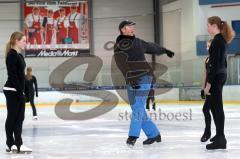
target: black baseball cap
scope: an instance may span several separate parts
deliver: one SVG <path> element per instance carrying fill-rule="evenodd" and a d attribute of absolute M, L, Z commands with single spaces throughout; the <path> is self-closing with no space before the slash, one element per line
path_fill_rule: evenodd
<path fill-rule="evenodd" d="M 120 30 L 127 25 L 129 26 L 136 25 L 136 23 L 132 21 L 126 20 L 122 21 L 119 25 L 119 30 Z"/>

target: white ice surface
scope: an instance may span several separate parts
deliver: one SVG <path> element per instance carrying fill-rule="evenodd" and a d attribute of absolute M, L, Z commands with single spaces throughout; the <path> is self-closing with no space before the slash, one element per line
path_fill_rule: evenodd
<path fill-rule="evenodd" d="M 133 149 L 128 148 L 125 143 L 128 135 L 129 120 L 120 120 L 119 113 L 130 112 L 130 107 L 120 105 L 111 111 L 103 115 L 93 119 L 84 121 L 66 121 L 58 118 L 54 111 L 54 107 L 38 107 L 39 120 L 33 122 L 31 108 L 27 107 L 23 129 L 23 136 L 24 144 L 33 149 L 33 153 L 27 155 L 5 154 L 5 132 L 4 127 L 6 115 L 6 108 L 0 108 L 0 159 L 91 159 L 89 158 L 98 159 L 164 159 L 231 159 L 238 158 L 240 154 L 240 106 L 230 105 L 225 106 L 226 124 L 226 135 L 228 142 L 228 146 L 227 150 L 206 151 L 205 147 L 206 143 L 202 143 L 199 141 L 204 129 L 203 115 L 201 111 L 201 105 L 158 105 L 157 108 L 166 113 L 185 113 L 192 111 L 192 117 L 185 121 L 181 120 L 180 121 L 156 120 L 157 125 L 160 129 L 162 137 L 162 142 L 153 145 L 149 147 L 142 147 L 142 141 L 146 138 L 143 132 L 142 132 Z M 84 106 L 78 106 L 71 109 L 76 112 L 92 108 Z M 213 134 L 216 127 L 212 126 Z"/>

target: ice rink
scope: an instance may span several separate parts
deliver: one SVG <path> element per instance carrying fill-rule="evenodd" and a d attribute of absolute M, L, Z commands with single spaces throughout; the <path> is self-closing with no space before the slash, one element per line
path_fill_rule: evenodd
<path fill-rule="evenodd" d="M 23 129 L 23 136 L 24 144 L 33 149 L 32 154 L 7 154 L 5 151 L 5 135 L 4 126 L 6 115 L 6 108 L 2 106 L 0 109 L 0 136 L 1 140 L 0 149 L 0 159 L 86 159 L 90 158 L 105 159 L 109 158 L 122 159 L 156 159 L 177 159 L 181 158 L 188 159 L 230 159 L 237 158 L 240 154 L 240 125 L 240 105 L 225 105 L 226 125 L 226 135 L 228 142 L 228 146 L 227 150 L 206 151 L 205 147 L 206 143 L 201 143 L 200 138 L 204 129 L 203 115 L 201 111 L 201 104 L 190 104 L 186 103 L 181 105 L 171 104 L 158 104 L 156 113 L 151 114 L 152 118 L 157 124 L 161 131 L 162 138 L 162 142 L 148 147 L 143 147 L 142 142 L 146 137 L 143 132 L 132 150 L 125 144 L 128 134 L 130 107 L 126 105 L 119 105 L 111 111 L 105 114 L 93 119 L 83 121 L 75 120 L 69 121 L 60 119 L 55 113 L 53 106 L 45 106 L 37 107 L 39 118 L 36 122 L 32 120 L 32 112 L 30 107 L 26 107 L 26 114 Z M 70 110 L 74 112 L 82 112 L 92 108 L 95 106 L 80 106 L 74 105 Z M 211 130 L 215 130 L 214 125 Z"/>

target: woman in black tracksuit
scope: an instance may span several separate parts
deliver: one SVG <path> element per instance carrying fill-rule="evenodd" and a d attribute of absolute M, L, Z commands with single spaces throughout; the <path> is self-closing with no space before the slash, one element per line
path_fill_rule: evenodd
<path fill-rule="evenodd" d="M 7 75 L 7 80 L 3 88 L 3 91 L 6 98 L 7 112 L 7 117 L 5 125 L 6 135 L 6 143 L 7 147 L 5 151 L 10 152 L 11 150 L 16 148 L 17 152 L 23 151 L 23 143 L 21 135 L 22 133 L 22 127 L 24 119 L 25 109 L 25 99 L 24 95 L 25 75 L 24 71 L 26 66 L 24 59 L 20 52 L 25 49 L 26 43 L 26 37 L 23 33 L 19 32 L 14 32 L 11 36 L 9 41 L 6 47 L 6 61 Z"/>
<path fill-rule="evenodd" d="M 210 150 L 217 149 L 226 149 L 227 142 L 225 136 L 224 131 L 224 127 L 225 117 L 223 107 L 222 92 L 223 86 L 225 83 L 227 76 L 227 71 L 226 52 L 225 54 L 226 48 L 226 44 L 231 42 L 234 36 L 234 32 L 233 32 L 231 27 L 226 23 L 228 22 L 222 21 L 217 15 L 212 17 L 208 18 L 208 33 L 214 37 L 211 45 L 209 49 L 209 60 L 207 68 L 207 82 L 204 91 L 210 103 L 210 108 L 213 115 L 214 120 L 216 127 L 216 136 L 212 139 L 213 143 L 206 145 L 206 149 Z"/>
<path fill-rule="evenodd" d="M 37 80 L 35 76 L 33 75 L 32 74 L 32 68 L 30 67 L 27 68 L 27 73 L 25 77 L 25 90 L 26 102 L 30 102 L 31 108 L 32 106 L 33 116 L 33 120 L 37 120 L 37 113 L 34 101 L 34 95 L 35 93 L 33 92 L 36 92 L 36 97 L 38 97 L 38 91 Z M 35 89 L 33 88 L 35 87 Z M 34 84 L 34 87 L 33 86 Z"/>

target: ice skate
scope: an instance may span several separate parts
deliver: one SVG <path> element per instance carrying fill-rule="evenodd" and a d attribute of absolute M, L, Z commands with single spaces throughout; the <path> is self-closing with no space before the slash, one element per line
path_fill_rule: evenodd
<path fill-rule="evenodd" d="M 157 135 L 157 136 L 153 138 L 149 138 L 144 141 L 143 140 L 143 145 L 150 145 L 154 143 L 155 142 L 161 142 L 161 135 Z"/>
<path fill-rule="evenodd" d="M 215 138 L 217 139 L 216 140 L 210 144 L 206 145 L 206 149 L 209 150 L 222 149 L 226 149 L 227 147 L 227 141 L 225 137 L 226 136 L 219 136 Z"/>
<path fill-rule="evenodd" d="M 210 131 L 206 131 L 206 129 L 202 137 L 201 138 L 201 142 L 205 142 L 208 141 L 211 136 L 211 132 Z"/>
<path fill-rule="evenodd" d="M 15 153 L 24 154 L 28 154 L 32 152 L 32 149 L 29 148 L 23 145 L 22 145 L 19 147 L 18 147 L 14 145 L 12 147 L 12 152 Z"/>
<path fill-rule="evenodd" d="M 131 136 L 127 139 L 126 144 L 131 148 L 133 148 L 134 144 L 135 145 L 137 138 L 138 137 L 133 137 Z"/>
<path fill-rule="evenodd" d="M 38 120 L 38 116 L 33 116 L 33 120 Z"/>

